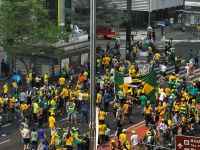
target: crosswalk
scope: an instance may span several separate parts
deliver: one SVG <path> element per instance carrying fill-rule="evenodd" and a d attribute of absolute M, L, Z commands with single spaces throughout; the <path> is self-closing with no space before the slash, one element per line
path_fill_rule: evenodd
<path fill-rule="evenodd" d="M 190 75 L 188 81 L 189 82 L 191 83 L 200 79 L 200 68 L 198 67 L 196 67 L 195 70 L 195 77 L 194 75 Z M 181 63 L 180 67 L 179 68 L 179 77 L 182 78 L 186 77 L 186 68 L 185 70 L 186 63 Z M 175 71 L 175 69 L 174 65 L 171 65 L 167 66 L 167 71 L 166 73 L 167 77 Z M 159 77 L 160 79 L 160 69 L 161 68 L 157 67 L 153 69 L 156 71 L 158 79 Z"/>

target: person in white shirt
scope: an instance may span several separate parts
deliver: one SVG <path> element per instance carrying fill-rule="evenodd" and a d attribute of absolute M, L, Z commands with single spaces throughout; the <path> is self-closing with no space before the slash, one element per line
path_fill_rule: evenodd
<path fill-rule="evenodd" d="M 186 79 L 190 76 L 190 72 L 189 63 L 187 63 L 185 67 L 186 71 Z"/>
<path fill-rule="evenodd" d="M 159 100 L 162 101 L 166 98 L 166 95 L 164 91 L 162 90 L 164 89 L 161 89 L 160 94 Z"/>
<path fill-rule="evenodd" d="M 139 137 L 134 129 L 132 132 L 133 136 L 132 134 L 130 141 L 131 139 L 132 147 L 133 150 L 137 148 L 139 141 Z"/>
<path fill-rule="evenodd" d="M 30 130 L 26 127 L 22 128 L 24 129 L 20 129 L 21 134 L 23 139 L 24 149 L 25 150 L 29 149 L 30 139 Z"/>

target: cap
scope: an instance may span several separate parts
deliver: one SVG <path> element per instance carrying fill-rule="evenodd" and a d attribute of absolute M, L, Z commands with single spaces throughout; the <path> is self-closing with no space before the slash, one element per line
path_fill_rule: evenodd
<path fill-rule="evenodd" d="M 136 134 L 136 131 L 134 130 L 133 129 L 132 134 Z"/>
<path fill-rule="evenodd" d="M 127 129 L 123 129 L 122 132 L 127 132 Z"/>
<path fill-rule="evenodd" d="M 149 131 L 147 131 L 147 136 L 151 136 L 151 132 Z"/>
<path fill-rule="evenodd" d="M 112 138 L 111 143 L 115 143 L 115 140 L 113 139 Z"/>

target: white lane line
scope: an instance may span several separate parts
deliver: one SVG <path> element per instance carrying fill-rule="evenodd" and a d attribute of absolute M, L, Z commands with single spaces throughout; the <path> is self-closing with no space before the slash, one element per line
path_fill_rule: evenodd
<path fill-rule="evenodd" d="M 6 127 L 12 125 L 10 123 L 8 124 L 6 124 L 1 127 Z"/>
<path fill-rule="evenodd" d="M 67 120 L 67 118 L 64 118 L 60 120 L 57 122 L 61 122 Z"/>
<path fill-rule="evenodd" d="M 141 126 L 141 124 L 143 124 L 145 121 L 140 122 L 132 126 L 127 128 L 127 129 L 130 129 L 135 127 L 139 125 L 140 125 L 139 127 Z M 143 125 L 142 125 L 143 126 Z"/>
<path fill-rule="evenodd" d="M 10 142 L 10 140 L 6 140 L 2 142 L 0 142 L 0 145 L 5 143 Z"/>

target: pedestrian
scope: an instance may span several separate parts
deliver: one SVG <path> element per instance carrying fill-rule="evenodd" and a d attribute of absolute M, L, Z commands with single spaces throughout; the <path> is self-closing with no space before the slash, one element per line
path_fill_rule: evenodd
<path fill-rule="evenodd" d="M 40 143 L 46 139 L 45 129 L 44 131 L 43 127 L 40 127 L 37 131 L 38 136 L 38 140 Z"/>
<path fill-rule="evenodd" d="M 110 150 L 117 150 L 118 148 L 115 143 L 115 140 L 113 138 L 110 142 Z"/>
<path fill-rule="evenodd" d="M 36 128 L 33 128 L 31 134 L 31 144 L 32 142 L 31 150 L 37 150 L 38 138 L 38 134 L 36 130 L 34 129 Z"/>
<path fill-rule="evenodd" d="M 105 134 L 107 127 L 105 123 L 100 124 L 102 123 L 100 123 L 98 127 L 99 127 L 99 133 L 98 137 L 99 135 L 98 141 L 99 139 L 98 143 L 101 144 L 105 141 Z"/>
<path fill-rule="evenodd" d="M 89 107 L 89 103 L 87 101 L 85 102 L 86 101 L 82 102 L 81 109 L 81 117 L 80 122 L 82 125 L 84 118 L 85 120 L 87 125 L 88 121 L 88 115 Z"/>
<path fill-rule="evenodd" d="M 131 133 L 132 133 L 132 135 L 130 139 L 132 144 L 132 148 L 133 150 L 137 149 L 137 147 L 139 143 L 139 137 L 134 129 Z"/>
<path fill-rule="evenodd" d="M 107 92 L 109 91 L 105 90 L 104 95 L 104 99 L 103 100 L 104 104 L 104 108 L 105 112 L 106 112 L 110 111 L 108 110 L 110 101 L 111 101 L 111 95 Z"/>
<path fill-rule="evenodd" d="M 127 129 L 123 129 L 121 134 L 119 136 L 119 143 L 118 147 L 119 149 L 123 149 L 126 144 L 127 143 L 125 143 L 127 139 L 127 134 L 126 136 Z"/>
<path fill-rule="evenodd" d="M 144 108 L 145 122 L 147 128 L 150 122 L 151 122 L 151 119 L 152 115 L 151 117 L 152 111 L 152 107 L 151 106 L 147 104 Z"/>
<path fill-rule="evenodd" d="M 197 66 L 198 68 L 199 64 L 199 52 L 198 50 L 195 56 L 195 66 Z"/>
<path fill-rule="evenodd" d="M 73 148 L 73 138 L 70 132 L 69 131 L 65 138 L 66 146 L 67 150 L 72 150 Z"/>
<path fill-rule="evenodd" d="M 38 128 L 39 127 L 41 127 L 43 123 L 43 108 L 40 106 L 39 105 L 37 112 Z"/>
<path fill-rule="evenodd" d="M 51 131 L 51 136 L 52 136 L 56 129 L 56 124 L 55 115 L 53 112 L 49 118 L 48 117 L 49 127 Z"/>
<path fill-rule="evenodd" d="M 81 150 L 89 150 L 90 144 L 90 138 L 89 140 L 88 134 L 84 134 L 82 139 Z"/>
<path fill-rule="evenodd" d="M 23 126 L 25 127 L 22 129 L 20 129 L 21 134 L 23 141 L 23 148 L 24 150 L 28 150 L 29 149 L 30 141 L 30 131 L 27 126 Z"/>

